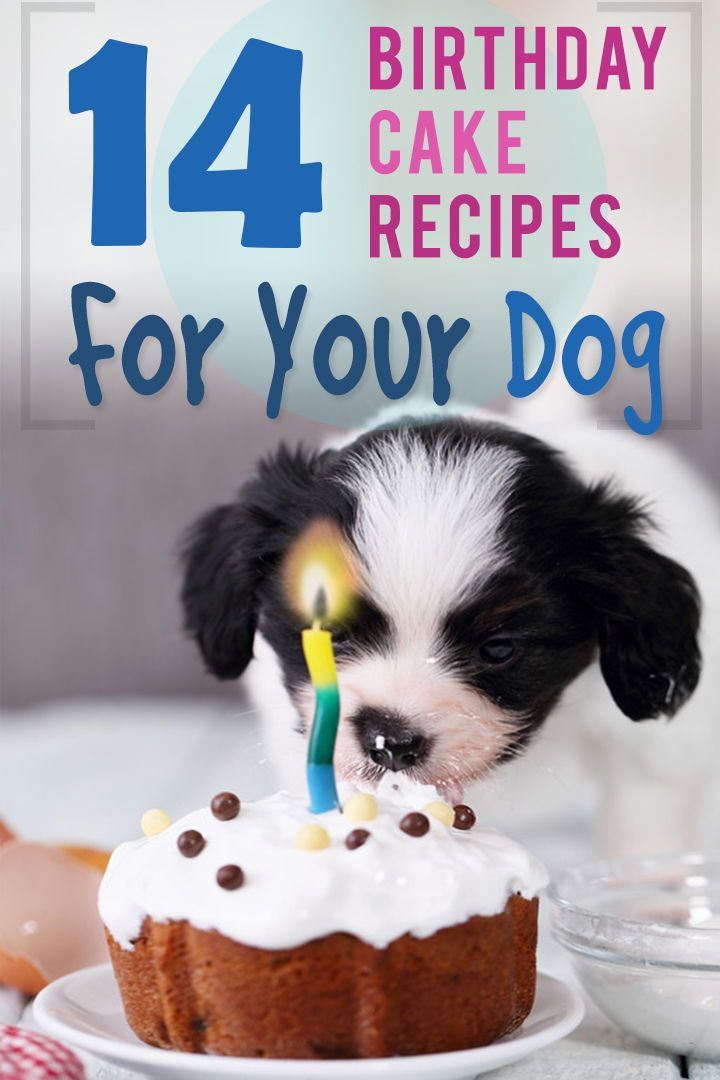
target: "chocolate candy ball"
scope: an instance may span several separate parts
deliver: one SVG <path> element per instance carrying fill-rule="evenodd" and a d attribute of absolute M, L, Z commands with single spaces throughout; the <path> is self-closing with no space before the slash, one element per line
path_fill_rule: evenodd
<path fill-rule="evenodd" d="M 412 837 L 420 837 L 424 835 L 429 831 L 430 825 L 429 819 L 425 814 L 418 812 L 411 812 L 404 816 L 400 823 L 400 829 Z"/>
<path fill-rule="evenodd" d="M 244 874 L 241 868 L 234 864 L 228 864 L 219 868 L 216 875 L 216 881 L 221 888 L 228 890 L 234 890 L 242 886 L 244 882 Z"/>
<path fill-rule="evenodd" d="M 194 829 L 190 829 L 183 832 L 178 836 L 177 845 L 180 852 L 183 856 L 190 858 L 196 857 L 204 849 L 206 841 L 201 833 Z"/>
<path fill-rule="evenodd" d="M 351 831 L 347 836 L 345 840 L 345 844 L 348 849 L 354 850 L 360 847 L 366 842 L 370 835 L 369 831 L 359 828 Z"/>
<path fill-rule="evenodd" d="M 460 830 L 466 831 L 472 829 L 476 822 L 476 814 L 470 807 L 464 804 L 460 804 L 454 807 L 454 816 L 453 827 Z"/>
<path fill-rule="evenodd" d="M 214 796 L 210 804 L 213 815 L 218 819 L 224 821 L 232 820 L 237 817 L 240 811 L 240 800 L 236 795 L 230 792 L 221 792 Z"/>

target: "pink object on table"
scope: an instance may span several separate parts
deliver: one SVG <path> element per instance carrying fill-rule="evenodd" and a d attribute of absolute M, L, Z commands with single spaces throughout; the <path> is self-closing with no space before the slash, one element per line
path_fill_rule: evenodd
<path fill-rule="evenodd" d="M 33 1031 L 9 1025 L 0 1025 L 0 1080 L 85 1080 L 85 1070 L 83 1064 L 73 1051 L 54 1039 L 38 1034 Z"/>

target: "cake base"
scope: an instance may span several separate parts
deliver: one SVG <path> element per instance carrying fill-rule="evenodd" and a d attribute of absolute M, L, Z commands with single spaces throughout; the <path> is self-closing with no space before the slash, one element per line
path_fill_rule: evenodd
<path fill-rule="evenodd" d="M 376 1057 L 451 1051 L 486 1045 L 518 1028 L 532 1008 L 535 989 L 538 900 L 511 896 L 503 912 L 489 917 L 478 916 L 423 939 L 406 934 L 379 950 L 349 934 L 338 932 L 290 949 L 268 950 L 244 945 L 213 931 L 200 930 L 185 922 L 158 923 L 147 918 L 131 951 L 123 948 L 108 934 L 110 953 L 129 1025 L 140 1039 L 155 1046 L 185 1051 L 249 1057 L 312 1059 Z"/>

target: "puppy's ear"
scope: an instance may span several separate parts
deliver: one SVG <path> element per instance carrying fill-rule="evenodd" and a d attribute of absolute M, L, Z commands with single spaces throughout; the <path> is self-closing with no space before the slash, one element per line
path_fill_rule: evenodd
<path fill-rule="evenodd" d="M 274 454 L 259 464 L 256 476 L 241 489 L 234 503 L 217 507 L 204 515 L 189 530 L 182 553 L 184 576 L 181 595 L 186 631 L 195 638 L 208 670 L 221 679 L 238 678 L 251 660 L 263 581 L 277 564 L 301 516 L 311 503 L 310 496 L 319 461 L 326 455 L 309 454 L 301 449 L 291 451 L 282 445 Z"/>
<path fill-rule="evenodd" d="M 581 533 L 585 549 L 580 584 L 596 617 L 602 675 L 616 703 L 625 715 L 634 721 L 674 715 L 695 690 L 701 672 L 701 657 L 698 643 L 701 603 L 693 577 L 680 564 L 654 550 L 645 537 L 650 522 L 646 513 L 630 498 L 615 495 L 603 483 L 589 492 L 591 506 Z"/>

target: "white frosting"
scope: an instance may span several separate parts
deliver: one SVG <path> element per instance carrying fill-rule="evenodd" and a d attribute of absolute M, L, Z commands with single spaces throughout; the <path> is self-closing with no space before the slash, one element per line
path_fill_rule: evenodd
<path fill-rule="evenodd" d="M 186 920 L 199 929 L 215 930 L 236 941 L 263 948 L 289 948 L 342 930 L 380 949 L 407 932 L 422 938 L 476 915 L 490 916 L 502 912 L 510 894 L 519 893 L 530 899 L 548 882 L 543 865 L 521 846 L 492 829 L 455 830 L 430 817 L 430 831 L 422 837 L 408 836 L 398 824 L 408 810 L 422 809 L 423 801 L 399 804 L 384 797 L 378 801 L 378 816 L 370 822 L 349 822 L 338 810 L 317 816 L 310 813 L 304 800 L 283 793 L 244 805 L 237 819 L 218 821 L 207 807 L 189 814 L 157 836 L 123 843 L 113 854 L 99 892 L 100 916 L 117 943 L 130 949 L 147 915 L 156 921 Z M 300 825 L 311 822 L 326 827 L 332 841 L 328 849 L 308 851 L 294 848 L 294 837 Z M 177 837 L 186 829 L 198 829 L 207 843 L 195 858 L 184 857 L 177 848 Z M 238 864 L 245 874 L 245 885 L 231 892 L 216 883 L 216 871 L 225 864 Z M 344 842 L 350 830 L 364 827 L 372 834 L 362 847 L 349 851 Z"/>

